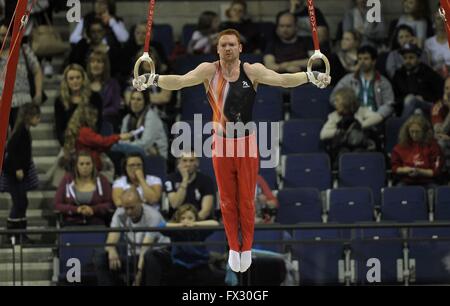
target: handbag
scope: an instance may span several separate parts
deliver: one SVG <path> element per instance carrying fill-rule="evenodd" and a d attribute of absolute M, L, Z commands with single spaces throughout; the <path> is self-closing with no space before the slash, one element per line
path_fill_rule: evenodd
<path fill-rule="evenodd" d="M 49 19 L 47 14 L 44 14 L 48 25 L 40 25 L 34 28 L 32 32 L 31 39 L 31 47 L 36 56 L 41 57 L 50 57 L 62 54 L 66 52 L 69 48 L 69 43 L 63 41 L 60 35 L 55 29 L 51 23 Z"/>

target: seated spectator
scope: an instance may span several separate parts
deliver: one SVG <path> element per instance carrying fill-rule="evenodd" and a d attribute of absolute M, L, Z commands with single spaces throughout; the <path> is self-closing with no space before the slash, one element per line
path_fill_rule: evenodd
<path fill-rule="evenodd" d="M 111 77 L 110 62 L 108 57 L 105 53 L 98 51 L 93 51 L 89 56 L 87 68 L 87 74 L 89 78 L 91 91 L 99 94 L 102 98 L 103 105 L 102 107 L 103 111 L 102 114 L 103 120 L 111 123 L 113 127 L 118 127 L 120 123 L 119 110 L 120 112 L 121 100 L 120 87 L 118 81 L 114 78 Z"/>
<path fill-rule="evenodd" d="M 205 246 L 187 245 L 172 245 L 170 253 L 167 249 L 165 259 L 159 256 L 159 261 L 155 256 L 154 252 L 148 252 L 145 256 L 145 266 L 148 267 L 149 275 L 146 272 L 145 285 L 177 285 L 202 286 L 219 285 L 224 284 L 225 275 L 225 271 L 213 271 L 209 266 L 210 255 Z M 174 228 L 212 226 L 216 226 L 220 224 L 214 220 L 199 220 L 197 208 L 190 204 L 184 204 L 176 210 L 172 220 L 166 223 L 165 227 Z M 172 242 L 194 242 L 203 241 L 213 232 L 204 230 L 194 231 L 191 230 L 187 231 L 178 230 L 180 231 L 163 231 L 164 235 L 170 237 Z M 150 267 L 162 265 L 162 273 L 157 273 L 159 279 L 155 276 L 154 269 Z"/>
<path fill-rule="evenodd" d="M 116 41 L 107 41 L 106 28 L 100 19 L 94 19 L 86 29 L 86 34 L 87 38 L 84 38 L 76 44 L 72 46 L 69 56 L 66 60 L 67 65 L 75 63 L 80 65 L 84 68 L 87 69 L 88 58 L 93 51 L 99 51 L 108 54 L 111 65 L 111 73 L 114 77 L 119 73 L 121 68 L 120 45 Z"/>
<path fill-rule="evenodd" d="M 215 12 L 209 11 L 204 11 L 200 16 L 198 21 L 197 28 L 192 35 L 187 47 L 187 52 L 190 54 L 215 54 L 217 50 L 216 51 L 216 47 L 218 40 L 218 34 L 220 26 L 220 21 L 219 17 Z"/>
<path fill-rule="evenodd" d="M 278 205 L 279 205 L 277 198 L 273 195 L 272 191 L 265 180 L 261 175 L 258 175 L 256 182 L 255 207 L 255 213 L 256 211 L 255 220 L 255 224 L 271 224 L 275 222 L 275 218 L 277 214 Z"/>
<path fill-rule="evenodd" d="M 372 22 L 368 20 L 367 16 L 370 6 L 367 5 L 368 0 L 352 0 L 352 8 L 345 13 L 342 24 L 343 28 L 343 32 L 357 32 L 361 35 L 362 39 L 362 45 L 370 44 L 374 47 L 377 47 L 383 44 L 386 35 L 385 30 L 385 25 L 382 14 L 381 16 L 382 20 L 379 22 Z"/>
<path fill-rule="evenodd" d="M 264 63 L 268 68 L 281 73 L 288 72 L 293 73 L 302 71 L 306 71 L 307 64 L 309 59 L 309 53 L 313 48 L 309 41 L 309 40 L 297 36 L 296 21 L 294 15 L 288 12 L 282 12 L 277 17 L 276 35 L 274 41 L 270 42 L 266 50 L 264 58 Z"/>
<path fill-rule="evenodd" d="M 383 118 L 379 113 L 373 112 L 370 108 L 361 106 L 358 101 L 352 88 L 343 87 L 336 91 L 335 96 L 335 104 L 336 110 L 328 116 L 328 120 L 323 127 L 320 134 L 320 140 L 329 142 L 329 151 L 332 162 L 336 166 L 341 154 L 349 152 L 357 152 L 372 151 L 376 149 L 375 142 L 370 137 L 369 129 L 382 122 Z"/>
<path fill-rule="evenodd" d="M 410 26 L 406 25 L 401 25 L 396 28 L 394 33 L 391 45 L 391 51 L 388 53 L 386 61 L 386 68 L 385 66 L 387 76 L 392 80 L 396 71 L 403 66 L 403 57 L 400 53 L 400 49 L 401 49 L 407 44 L 413 44 L 417 45 L 417 38 L 415 35 L 414 31 Z M 420 59 L 423 63 L 427 63 L 427 58 L 425 53 L 422 53 Z"/>
<path fill-rule="evenodd" d="M 199 171 L 198 172 L 199 161 L 194 152 L 186 152 L 177 160 L 177 171 L 169 175 L 167 180 L 165 183 L 165 191 L 167 192 L 170 206 L 169 215 L 170 219 L 172 217 L 175 210 L 182 205 L 190 202 L 199 212 L 198 214 L 199 220 L 204 220 L 209 218 L 212 216 L 214 207 L 213 202 L 215 191 L 213 180 L 208 176 Z"/>
<path fill-rule="evenodd" d="M 101 171 L 103 167 L 101 159 L 101 154 L 109 150 L 112 145 L 120 140 L 126 140 L 131 139 L 132 135 L 128 133 L 116 134 L 104 137 L 96 132 L 97 110 L 89 106 L 83 106 L 77 108 L 69 122 L 65 135 L 63 162 L 68 166 L 70 163 L 70 159 L 73 154 L 82 150 L 88 151 L 93 158 L 97 171 Z"/>
<path fill-rule="evenodd" d="M 450 77 L 447 77 L 444 87 L 444 93 L 442 98 L 433 107 L 431 113 L 431 121 L 433 125 L 434 133 L 435 137 L 443 152 L 445 156 L 446 166 L 447 172 L 450 168 L 450 107 Z"/>
<path fill-rule="evenodd" d="M 420 58 L 422 50 L 413 44 L 405 44 L 399 53 L 403 56 L 404 62 L 403 67 L 396 71 L 392 83 L 397 103 L 402 110 L 401 117 L 406 119 L 418 109 L 429 118 L 432 105 L 442 96 L 443 80 L 435 71 L 425 64 L 420 62 Z"/>
<path fill-rule="evenodd" d="M 434 22 L 436 34 L 432 37 L 428 38 L 425 42 L 425 53 L 426 53 L 429 65 L 445 79 L 449 74 L 450 60 L 450 50 L 448 44 L 448 38 L 445 27 L 445 24 L 437 11 L 434 15 Z"/>
<path fill-rule="evenodd" d="M 128 40 L 129 34 L 123 22 L 120 18 L 115 15 L 116 11 L 116 6 L 114 0 L 95 0 L 94 6 L 94 10 L 85 15 L 77 25 L 73 31 L 70 36 L 70 44 L 76 44 L 83 39 L 83 34 L 84 30 L 90 26 L 94 19 L 100 19 L 107 30 L 108 42 L 113 40 L 122 43 L 126 42 Z"/>
<path fill-rule="evenodd" d="M 147 30 L 147 21 L 138 23 L 133 27 L 131 32 L 133 33 L 123 47 L 122 52 L 122 57 L 123 61 L 122 72 L 124 82 L 126 82 L 133 72 L 136 59 L 142 56 Z M 150 55 L 155 63 L 155 58 L 158 58 L 160 64 L 159 69 L 155 70 L 159 73 L 165 73 L 168 69 L 168 62 L 167 55 L 162 44 L 152 39 L 151 38 L 150 45 Z"/>
<path fill-rule="evenodd" d="M 124 284 L 124 278 L 126 285 L 132 284 L 137 286 L 142 284 L 142 281 L 147 273 L 151 273 L 144 264 L 144 256 L 152 243 L 168 243 L 171 241 L 166 237 L 162 236 L 159 232 L 133 232 L 129 230 L 133 228 L 156 227 L 163 223 L 164 219 L 158 211 L 152 207 L 143 204 L 138 192 L 135 188 L 130 188 L 121 194 L 121 202 L 124 206 L 117 209 L 113 216 L 111 224 L 111 228 L 116 228 L 127 229 L 127 231 L 122 233 L 118 232 L 110 232 L 108 235 L 105 249 L 96 253 L 94 259 L 94 263 L 96 270 L 98 285 L 107 286 L 115 286 Z M 122 236 L 127 245 L 126 249 L 117 248 Z"/>
<path fill-rule="evenodd" d="M 102 175 L 97 173 L 92 156 L 87 151 L 81 151 L 75 156 L 73 173 L 68 173 L 61 182 L 57 190 L 54 200 L 55 209 L 61 213 L 63 217 L 63 225 L 106 225 L 107 216 L 114 207 L 112 204 L 112 193 L 111 186 L 107 179 Z"/>
<path fill-rule="evenodd" d="M 226 16 L 229 20 L 221 23 L 220 29 L 224 30 L 229 28 L 237 30 L 240 34 L 244 53 L 261 53 L 261 47 L 260 34 L 257 25 L 250 20 L 247 15 L 247 5 L 245 0 L 232 0 L 229 8 L 226 12 Z"/>
<path fill-rule="evenodd" d="M 168 141 L 166 132 L 163 123 L 156 112 L 149 106 L 149 95 L 144 92 L 133 90 L 131 94 L 129 109 L 129 113 L 124 118 L 122 122 L 121 133 L 127 133 L 144 126 L 144 132 L 134 137 L 134 139 L 128 142 L 124 142 L 113 146 L 112 150 L 126 154 L 132 152 L 137 152 L 143 155 L 161 156 L 167 159 L 168 151 Z"/>
<path fill-rule="evenodd" d="M 297 25 L 298 31 L 297 35 L 301 37 L 312 37 L 312 33 L 309 16 L 308 8 L 308 4 L 306 0 L 290 0 L 290 12 L 295 15 L 297 21 Z M 322 52 L 326 53 L 330 50 L 329 33 L 329 28 L 326 20 L 323 14 L 319 8 L 315 7 L 315 13 L 317 25 L 317 32 Z"/>
<path fill-rule="evenodd" d="M 356 95 L 360 106 L 365 106 L 381 115 L 384 119 L 392 115 L 394 103 L 395 103 L 393 89 L 388 79 L 380 74 L 375 68 L 377 56 L 377 50 L 370 46 L 363 46 L 358 49 L 358 63 L 359 69 L 354 73 L 350 73 L 341 79 L 335 87 L 331 95 L 330 100 L 333 105 L 335 104 L 335 96 L 337 91 L 344 87 L 352 88 Z"/>
<path fill-rule="evenodd" d="M 427 188 L 431 188 L 439 184 L 439 178 L 443 167 L 444 161 L 442 152 L 439 146 L 433 136 L 433 131 L 429 122 L 422 115 L 412 115 L 403 125 L 399 134 L 399 143 L 393 149 L 391 156 L 392 173 L 394 174 L 399 186 L 412 185 L 420 185 Z"/>
<path fill-rule="evenodd" d="M 331 84 L 334 85 L 348 73 L 355 73 L 358 68 L 358 60 L 357 51 L 360 46 L 361 42 L 361 37 L 359 32 L 353 31 L 344 32 L 338 48 L 337 52 L 333 53 L 330 58 L 330 66 L 334 68 L 331 71 Z"/>
<path fill-rule="evenodd" d="M 125 191 L 131 188 L 136 188 L 142 202 L 148 205 L 158 207 L 161 199 L 162 191 L 162 184 L 161 179 L 155 176 L 144 174 L 144 161 L 142 156 L 136 152 L 131 154 L 127 155 L 123 162 L 123 176 L 115 180 L 113 187 L 113 202 L 118 207 L 123 207 L 122 195 Z"/>
<path fill-rule="evenodd" d="M 426 38 L 432 35 L 432 27 L 431 22 L 429 19 L 430 13 L 430 9 L 429 5 L 428 0 L 403 0 L 402 3 L 403 9 L 403 13 L 399 18 L 392 21 L 390 25 L 389 36 L 391 39 L 395 29 L 401 25 L 407 25 L 411 27 L 416 35 L 417 39 L 417 45 L 421 48 L 423 48 Z"/>
<path fill-rule="evenodd" d="M 43 76 L 39 62 L 37 58 L 28 44 L 23 44 L 20 49 L 14 90 L 13 92 L 11 108 L 9 119 L 9 126 L 13 130 L 19 109 L 24 104 L 33 102 L 39 104 L 43 103 Z M 0 21 L 0 40 L 4 43 L 4 47 L 0 56 L 0 68 L 2 72 L 6 71 L 7 62 L 9 58 L 11 43 L 11 37 L 12 29 L 7 38 L 8 26 L 4 21 Z M 4 80 L 0 82 L 0 92 L 3 92 Z"/>

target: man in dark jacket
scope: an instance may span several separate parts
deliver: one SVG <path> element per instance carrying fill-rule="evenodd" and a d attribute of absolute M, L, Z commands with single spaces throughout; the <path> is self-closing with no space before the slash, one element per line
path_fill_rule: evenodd
<path fill-rule="evenodd" d="M 432 105 L 442 97 L 442 91 L 444 80 L 435 71 L 425 64 L 420 61 L 422 50 L 414 44 L 407 44 L 399 51 L 404 58 L 404 63 L 402 67 L 396 71 L 393 80 L 393 86 L 398 108 L 397 111 L 403 118 L 407 118 L 414 113 L 416 109 L 420 109 L 426 116 L 429 116 Z"/>

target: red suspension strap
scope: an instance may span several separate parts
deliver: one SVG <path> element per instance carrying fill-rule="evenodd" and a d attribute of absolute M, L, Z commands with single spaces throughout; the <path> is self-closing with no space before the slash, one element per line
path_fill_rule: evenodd
<path fill-rule="evenodd" d="M 448 39 L 449 49 L 450 47 L 450 23 L 449 25 L 450 17 L 450 1 L 448 0 L 440 0 L 440 4 L 439 13 L 444 22 L 448 38 Z"/>
<path fill-rule="evenodd" d="M 307 65 L 307 71 L 310 72 L 312 71 L 312 66 L 314 61 L 319 59 L 323 61 L 325 65 L 326 69 L 326 70 L 325 74 L 330 75 L 330 66 L 329 61 L 325 55 L 321 53 L 318 35 L 317 26 L 317 21 L 315 13 L 314 2 L 313 0 L 307 0 L 310 24 L 311 24 L 312 36 L 315 50 L 313 55 L 310 58 Z"/>
<path fill-rule="evenodd" d="M 148 17 L 147 22 L 147 30 L 145 42 L 144 47 L 144 53 L 136 62 L 134 68 L 134 77 L 136 80 L 139 76 L 139 69 L 142 62 L 147 62 L 150 64 L 151 70 L 151 74 L 155 75 L 155 68 L 154 63 L 150 56 L 149 57 L 150 43 L 151 33 L 152 29 L 154 12 L 155 0 L 150 0 Z"/>

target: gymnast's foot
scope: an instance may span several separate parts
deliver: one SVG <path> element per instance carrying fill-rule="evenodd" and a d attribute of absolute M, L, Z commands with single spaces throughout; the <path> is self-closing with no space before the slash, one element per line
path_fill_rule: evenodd
<path fill-rule="evenodd" d="M 231 250 L 229 250 L 229 254 L 228 263 L 232 271 L 237 272 L 239 272 L 241 268 L 240 256 L 239 252 Z"/>
<path fill-rule="evenodd" d="M 249 250 L 250 251 L 245 251 L 241 253 L 240 262 L 240 272 L 242 273 L 246 272 L 249 267 L 251 266 L 252 258 L 251 251 Z"/>

